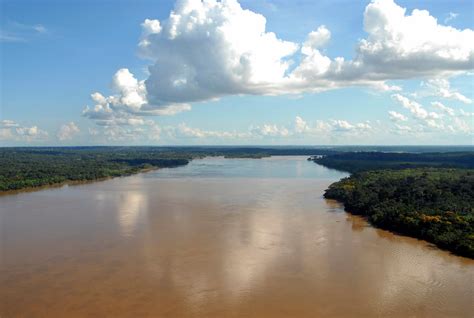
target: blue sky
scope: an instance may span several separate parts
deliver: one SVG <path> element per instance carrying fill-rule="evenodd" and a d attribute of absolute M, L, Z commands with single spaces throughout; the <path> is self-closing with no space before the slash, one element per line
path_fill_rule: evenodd
<path fill-rule="evenodd" d="M 272 0 L 210 1 L 203 3 L 197 0 L 167 1 L 62 1 L 2 0 L 0 14 L 0 94 L 0 145 L 87 145 L 120 144 L 140 145 L 201 144 L 308 144 L 473 144 L 473 119 L 474 18 L 472 1 L 298 1 Z M 170 19 L 171 10 L 180 21 Z M 261 30 L 263 17 L 266 21 L 265 29 Z M 338 62 L 337 57 L 344 57 L 344 62 Z"/>

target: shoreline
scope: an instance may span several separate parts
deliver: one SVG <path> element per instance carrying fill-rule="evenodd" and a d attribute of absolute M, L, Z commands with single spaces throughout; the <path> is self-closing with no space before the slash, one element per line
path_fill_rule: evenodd
<path fill-rule="evenodd" d="M 460 257 L 464 259 L 470 260 L 474 260 L 474 258 L 461 254 L 456 253 L 449 249 L 445 248 L 427 240 L 417 236 L 407 234 L 385 227 L 376 225 L 370 221 L 368 216 L 362 214 L 356 213 L 346 209 L 344 202 L 337 199 L 326 199 L 327 200 L 331 200 L 336 202 L 341 205 L 342 210 L 349 215 L 362 218 L 369 226 L 377 230 L 385 231 L 397 236 L 401 237 L 414 239 L 424 243 L 428 246 L 434 249 L 441 251 L 446 252 L 453 256 Z"/>
<path fill-rule="evenodd" d="M 139 170 L 135 172 L 116 176 L 111 176 L 94 179 L 88 180 L 68 180 L 58 183 L 48 184 L 35 187 L 29 187 L 18 189 L 4 191 L 0 191 L 0 197 L 4 196 L 35 192 L 39 191 L 52 189 L 61 188 L 65 186 L 75 186 L 91 184 L 93 183 L 106 181 L 118 178 L 127 177 L 139 174 L 158 170 L 166 167 L 148 167 Z"/>
<path fill-rule="evenodd" d="M 429 245 L 438 250 L 447 252 L 452 255 L 460 257 L 471 260 L 474 260 L 474 257 L 462 251 L 458 252 L 453 248 L 448 245 L 444 245 L 437 243 L 414 232 L 404 232 L 404 229 L 402 228 L 397 229 L 396 225 L 391 226 L 389 225 L 387 226 L 383 224 L 376 224 L 370 220 L 370 215 L 361 212 L 357 212 L 346 206 L 349 202 L 345 202 L 343 198 L 331 195 L 327 197 L 328 190 L 330 190 L 333 185 L 340 183 L 343 179 L 339 179 L 341 180 L 331 183 L 322 196 L 327 200 L 331 200 L 336 202 L 341 205 L 341 207 L 345 213 L 363 218 L 367 223 L 369 225 L 375 229 L 386 231 L 398 236 L 403 237 L 407 237 L 415 239 L 424 242 Z M 350 173 L 351 178 L 355 173 Z"/>

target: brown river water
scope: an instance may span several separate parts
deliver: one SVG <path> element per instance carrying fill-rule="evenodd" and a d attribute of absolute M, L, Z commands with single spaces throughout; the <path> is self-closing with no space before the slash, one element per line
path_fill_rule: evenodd
<path fill-rule="evenodd" d="M 258 160 L 211 158 L 193 161 L 186 167 L 162 170 L 90 184 L 43 190 L 0 197 L 0 317 L 344 317 L 474 317 L 474 261 L 439 250 L 424 242 L 372 228 L 363 219 L 346 214 L 338 203 L 322 198 L 324 188 L 346 174 L 308 162 L 305 157 L 275 157 Z"/>

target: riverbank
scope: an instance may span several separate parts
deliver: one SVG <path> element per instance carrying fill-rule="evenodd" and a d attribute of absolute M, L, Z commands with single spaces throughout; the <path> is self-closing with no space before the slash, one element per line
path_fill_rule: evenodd
<path fill-rule="evenodd" d="M 91 182 L 130 175 L 158 168 L 175 167 L 188 164 L 191 158 L 185 154 L 166 153 L 144 149 L 126 148 L 53 148 L 49 149 L 37 148 L 2 148 L 0 152 L 0 193 L 5 194 L 15 193 L 17 191 L 29 191 L 49 187 L 61 186 L 67 184 L 78 184 L 86 182 Z"/>
<path fill-rule="evenodd" d="M 373 226 L 400 234 L 417 238 L 430 242 L 442 249 L 448 250 L 455 254 L 474 259 L 474 170 L 431 168 L 415 169 L 370 171 L 356 174 L 350 176 L 330 185 L 324 194 L 325 198 L 337 200 L 343 204 L 346 211 L 350 213 L 365 216 Z"/>
<path fill-rule="evenodd" d="M 33 192 L 50 189 L 54 189 L 59 188 L 66 186 L 72 186 L 85 185 L 114 179 L 119 178 L 131 176 L 133 175 L 155 171 L 163 168 L 155 167 L 147 167 L 149 168 L 144 168 L 135 172 L 127 174 L 116 176 L 105 177 L 91 180 L 78 180 L 74 181 L 74 180 L 65 181 L 60 183 L 56 183 L 44 185 L 33 187 L 24 188 L 13 190 L 0 191 L 0 197 L 3 196 L 17 194 Z"/>

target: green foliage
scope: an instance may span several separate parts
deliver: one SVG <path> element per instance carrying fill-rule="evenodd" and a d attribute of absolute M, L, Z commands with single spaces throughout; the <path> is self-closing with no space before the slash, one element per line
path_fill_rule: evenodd
<path fill-rule="evenodd" d="M 426 240 L 460 255 L 474 258 L 474 169 L 425 168 L 412 169 L 367 171 L 355 174 L 331 185 L 326 191 L 325 197 L 343 202 L 346 210 L 352 213 L 367 216 L 370 222 L 379 227 Z"/>
<path fill-rule="evenodd" d="M 474 152 L 449 152 L 427 153 L 405 153 L 383 152 L 350 152 L 331 154 L 312 159 L 317 163 L 330 168 L 351 172 L 351 173 L 370 170 L 383 169 L 399 169 L 429 167 L 458 168 L 474 168 Z"/>
<path fill-rule="evenodd" d="M 275 148 L 263 147 L 52 147 L 36 148 L 30 147 L 28 148 L 0 148 L 0 192 L 57 184 L 65 182 L 86 181 L 132 174 L 148 168 L 173 167 L 187 164 L 191 159 L 209 156 L 224 156 L 228 158 L 260 158 L 275 155 L 311 155 L 315 153 L 328 154 L 334 154 L 334 150 L 325 149 L 284 147 Z"/>
<path fill-rule="evenodd" d="M 132 148 L 103 148 L 6 148 L 0 149 L 0 191 L 6 191 L 50 185 L 66 182 L 87 181 L 132 174 L 148 168 L 173 167 L 188 164 L 188 157 L 170 152 L 166 153 Z"/>

